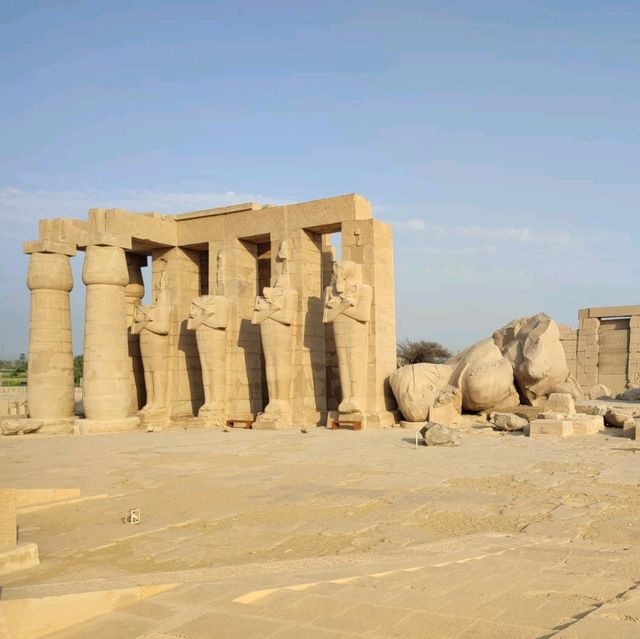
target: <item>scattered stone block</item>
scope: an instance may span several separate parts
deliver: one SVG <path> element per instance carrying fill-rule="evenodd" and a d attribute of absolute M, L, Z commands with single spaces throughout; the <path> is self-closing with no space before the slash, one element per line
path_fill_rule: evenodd
<path fill-rule="evenodd" d="M 573 435 L 573 424 L 572 420 L 566 419 L 537 419 L 530 422 L 530 436 L 544 436 L 567 437 Z"/>
<path fill-rule="evenodd" d="M 529 420 L 512 413 L 497 413 L 491 413 L 490 420 L 496 430 L 511 431 L 522 431 L 529 424 Z"/>
<path fill-rule="evenodd" d="M 606 406 L 596 404 L 582 403 L 578 402 L 576 405 L 576 413 L 580 414 L 591 415 L 597 415 L 604 416 L 607 410 Z"/>
<path fill-rule="evenodd" d="M 625 401 L 640 401 L 640 388 L 630 388 L 619 394 L 618 398 Z"/>
<path fill-rule="evenodd" d="M 632 413 L 619 409 L 608 409 L 604 416 L 604 420 L 608 426 L 619 428 L 627 428 L 635 427 L 635 422 Z"/>
<path fill-rule="evenodd" d="M 427 422 L 420 432 L 427 446 L 459 446 L 459 436 L 456 431 L 444 425 L 431 422 Z"/>
<path fill-rule="evenodd" d="M 592 435 L 604 430 L 605 426 L 603 417 L 599 415 L 576 415 L 571 417 L 573 425 L 573 434 L 578 435 Z"/>
<path fill-rule="evenodd" d="M 597 384 L 588 389 L 586 394 L 589 399 L 593 399 L 610 398 L 612 394 L 610 389 L 606 386 L 602 384 Z"/>
<path fill-rule="evenodd" d="M 429 409 L 429 421 L 448 426 L 456 424 L 460 417 L 460 413 L 452 403 L 434 406 Z"/>
<path fill-rule="evenodd" d="M 552 411 L 564 414 L 575 414 L 576 412 L 575 401 L 572 395 L 565 393 L 551 393 L 548 398 L 547 408 Z"/>

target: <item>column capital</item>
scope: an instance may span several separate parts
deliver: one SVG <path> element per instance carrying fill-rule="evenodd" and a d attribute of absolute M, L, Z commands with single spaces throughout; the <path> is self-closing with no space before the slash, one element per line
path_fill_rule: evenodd
<path fill-rule="evenodd" d="M 124 250 L 120 247 L 97 245 L 91 245 L 86 248 L 82 277 L 83 275 L 83 281 L 86 285 L 101 284 L 120 286 L 124 287 L 129 283 L 129 275 Z"/>
<path fill-rule="evenodd" d="M 27 284 L 30 291 L 43 289 L 65 291 L 71 291 L 73 286 L 73 279 L 69 257 L 66 253 L 38 252 L 34 252 L 29 255 L 31 255 L 27 278 Z"/>

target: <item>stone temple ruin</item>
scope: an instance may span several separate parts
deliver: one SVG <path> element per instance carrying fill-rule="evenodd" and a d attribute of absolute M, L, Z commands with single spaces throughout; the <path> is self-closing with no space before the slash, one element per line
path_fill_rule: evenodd
<path fill-rule="evenodd" d="M 237 422 L 267 428 L 322 425 L 329 419 L 373 428 L 394 425 L 396 404 L 386 381 L 397 365 L 392 238 L 390 226 L 372 218 L 370 204 L 357 194 L 284 206 L 263 206 L 252 203 L 175 215 L 134 214 L 118 209 L 91 209 L 86 220 L 62 218 L 41 221 L 38 240 L 26 242 L 23 249 L 30 257 L 28 277 L 31 299 L 27 404 L 31 427 L 50 432 L 93 432 L 125 430 L 166 425 L 171 420 L 194 420 L 206 426 Z M 73 284 L 70 260 L 79 250 L 84 252 L 83 279 L 86 289 L 84 340 L 83 419 L 74 418 L 73 354 L 69 296 Z M 152 269 L 152 303 L 144 304 L 143 267 Z M 341 260 L 337 262 L 329 234 L 341 233 Z"/>
<path fill-rule="evenodd" d="M 267 429 L 316 426 L 385 427 L 398 423 L 418 425 L 428 421 L 450 426 L 464 413 L 525 415 L 533 433 L 596 432 L 604 421 L 576 417 L 575 400 L 608 396 L 638 386 L 640 307 L 591 308 L 579 312 L 579 331 L 559 326 L 544 313 L 514 321 L 446 362 L 397 368 L 392 237 L 389 225 L 371 218 L 371 205 L 361 196 L 349 195 L 284 206 L 263 206 L 251 203 L 174 215 L 136 214 L 117 209 L 91 209 L 86 220 L 61 218 L 41 221 L 38 239 L 24 244 L 24 251 L 31 256 L 28 277 L 31 305 L 27 398 L 28 418 L 15 427 L 22 432 L 98 432 L 161 428 L 173 424 L 211 426 L 239 425 Z M 73 285 L 70 258 L 84 250 L 83 279 L 86 289 L 84 343 L 83 416 L 75 416 L 69 295 Z M 330 235 L 340 233 L 341 259 L 337 259 Z M 142 269 L 150 268 L 152 286 L 146 297 Z M 497 417 L 494 422 L 514 425 L 516 418 Z M 560 422 L 571 417 L 571 428 Z"/>

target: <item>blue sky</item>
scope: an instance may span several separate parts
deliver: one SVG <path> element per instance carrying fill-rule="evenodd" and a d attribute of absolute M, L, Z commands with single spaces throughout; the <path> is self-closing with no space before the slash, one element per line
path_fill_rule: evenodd
<path fill-rule="evenodd" d="M 28 327 L 27 257 L 21 254 L 21 241 L 36 238 L 38 218 L 68 215 L 82 217 L 94 206 L 178 212 L 241 201 L 293 202 L 357 191 L 373 202 L 375 216 L 394 225 L 398 337 L 435 339 L 456 350 L 512 319 L 544 310 L 562 323 L 575 323 L 578 307 L 640 302 L 640 118 L 640 3 L 636 1 L 491 2 L 368 1 L 122 2 L 4 1 L 0 7 L 0 281 L 0 357 L 26 351 Z M 76 286 L 72 296 L 76 351 L 81 350 L 83 298 L 79 258 L 75 258 Z"/>

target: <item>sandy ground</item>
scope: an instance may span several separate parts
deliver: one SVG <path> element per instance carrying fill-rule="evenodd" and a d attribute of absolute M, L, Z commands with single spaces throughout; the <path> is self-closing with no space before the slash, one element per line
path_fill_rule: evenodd
<path fill-rule="evenodd" d="M 496 433 L 488 428 L 465 428 L 458 448 L 415 447 L 413 433 L 400 429 L 377 431 L 329 431 L 320 428 L 310 431 L 188 430 L 85 436 L 24 436 L 0 440 L 0 483 L 21 488 L 80 488 L 86 500 L 18 515 L 20 539 L 39 544 L 41 566 L 4 579 L 3 599 L 95 590 L 97 583 L 126 586 L 134 583 L 197 582 L 203 590 L 178 599 L 192 610 L 191 628 L 167 612 L 131 613 L 126 631 L 112 614 L 58 636 L 63 637 L 183 637 L 187 639 L 223 636 L 222 626 L 237 636 L 252 636 L 244 612 L 236 614 L 232 593 L 250 591 L 256 579 L 281 587 L 322 570 L 324 582 L 333 574 L 365 577 L 379 565 L 424 566 L 419 557 L 444 557 L 482 547 L 481 557 L 492 557 L 504 540 L 518 549 L 549 542 L 566 558 L 566 543 L 585 553 L 606 553 L 611 581 L 611 592 L 583 592 L 590 604 L 560 606 L 544 624 L 501 628 L 499 617 L 460 617 L 496 626 L 461 625 L 455 614 L 429 635 L 422 624 L 396 633 L 397 618 L 389 613 L 369 629 L 367 613 L 356 628 L 323 627 L 323 621 L 345 613 L 329 608 L 282 621 L 288 623 L 255 636 L 328 636 L 492 636 L 590 636 L 565 634 L 567 621 L 598 604 L 596 610 L 623 592 L 633 592 L 640 575 L 640 559 L 634 552 L 640 537 L 640 444 L 608 433 L 562 440 Z M 512 562 L 498 550 L 490 574 L 512 584 L 517 570 L 549 571 L 559 560 L 527 559 L 524 549 Z M 478 599 L 464 591 L 470 574 L 448 573 L 449 595 L 469 605 Z M 205 621 L 225 582 L 236 579 L 221 590 L 228 594 L 217 613 L 231 618 Z M 143 523 L 134 527 L 121 523 L 129 508 L 141 508 Z M 370 595 L 356 591 L 336 599 L 358 601 L 372 605 Z M 629 621 L 617 620 L 616 636 L 625 636 Z M 502 605 L 507 612 L 520 604 L 503 596 Z M 175 601 L 176 593 L 166 593 L 149 601 Z M 393 593 L 395 586 L 378 583 L 379 593 Z M 274 609 L 262 608 L 265 624 Z M 640 636 L 640 623 L 633 623 L 635 636 Z"/>

